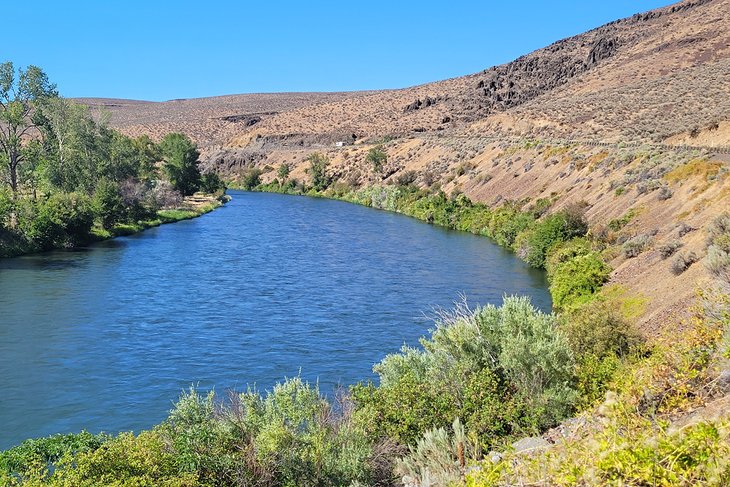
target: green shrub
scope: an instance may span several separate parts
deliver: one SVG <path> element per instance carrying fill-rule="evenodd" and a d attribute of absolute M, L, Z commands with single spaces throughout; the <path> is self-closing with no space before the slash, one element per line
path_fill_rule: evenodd
<path fill-rule="evenodd" d="M 605 398 L 610 386 L 616 377 L 617 373 L 621 370 L 622 360 L 617 356 L 613 354 L 609 354 L 602 357 L 591 355 L 586 355 L 581 357 L 577 366 L 577 387 L 579 395 L 578 408 L 582 410 L 594 406 Z"/>
<path fill-rule="evenodd" d="M 549 276 L 552 275 L 560 264 L 562 264 L 578 256 L 586 255 L 592 252 L 593 248 L 592 243 L 585 237 L 572 238 L 573 239 L 557 243 L 550 248 L 546 256 L 545 263 L 545 268 Z"/>
<path fill-rule="evenodd" d="M 332 178 L 327 172 L 330 162 L 328 158 L 323 153 L 316 152 L 309 155 L 306 160 L 309 164 L 308 172 L 310 176 L 312 188 L 316 191 L 323 191 L 327 189 L 332 182 Z"/>
<path fill-rule="evenodd" d="M 120 187 L 118 183 L 106 179 L 102 179 L 97 183 L 92 202 L 93 208 L 95 215 L 100 221 L 102 228 L 106 229 L 110 229 L 117 223 L 123 220 L 125 215 L 125 206 L 121 196 Z"/>
<path fill-rule="evenodd" d="M 511 248 L 519 234 L 530 226 L 535 219 L 531 214 L 522 212 L 514 205 L 508 204 L 493 210 L 488 227 L 488 236 L 495 240 L 500 245 Z"/>
<path fill-rule="evenodd" d="M 382 385 L 376 388 L 372 383 L 352 385 L 351 392 L 357 407 L 355 415 L 356 420 L 373 440 L 384 438 L 391 438 L 402 444 L 413 444 L 426 430 L 448 424 L 458 413 L 456 406 L 456 398 L 450 397 L 450 391 L 444 389 L 441 383 L 430 384 L 413 372 L 405 370 L 399 377 L 393 378 L 387 386 Z"/>
<path fill-rule="evenodd" d="M 199 188 L 202 192 L 210 194 L 217 194 L 226 190 L 226 186 L 222 179 L 214 172 L 207 172 L 202 174 Z"/>
<path fill-rule="evenodd" d="M 286 163 L 282 163 L 279 167 L 277 171 L 277 177 L 282 184 L 283 184 L 287 181 L 291 171 L 291 167 L 290 164 Z"/>
<path fill-rule="evenodd" d="M 592 252 L 585 255 L 581 255 L 556 266 L 553 273 L 550 277 L 550 291 L 553 301 L 554 309 L 563 310 L 590 299 L 610 277 L 611 269 L 601 258 L 597 252 Z"/>
<path fill-rule="evenodd" d="M 640 335 L 624 317 L 616 305 L 602 300 L 596 300 L 561 316 L 561 328 L 564 332 L 576 357 L 580 357 L 592 355 L 601 358 L 610 355 L 621 357 L 625 356 L 637 345 L 641 342 Z"/>
<path fill-rule="evenodd" d="M 10 192 L 5 188 L 0 188 L 0 228 L 7 226 L 9 222 L 10 217 L 14 207 L 12 196 Z"/>
<path fill-rule="evenodd" d="M 88 197 L 74 193 L 55 193 L 46 199 L 34 202 L 29 200 L 23 201 L 19 226 L 25 237 L 35 245 L 42 249 L 73 246 L 88 239 L 94 218 L 91 202 Z"/>
<path fill-rule="evenodd" d="M 640 335 L 631 324 L 624 318 L 617 305 L 603 300 L 595 300 L 568 313 L 564 313 L 560 319 L 560 327 L 567 338 L 577 362 L 577 382 L 581 407 L 588 407 L 603 399 L 610 383 L 619 369 L 623 359 L 629 355 L 642 341 Z"/>
<path fill-rule="evenodd" d="M 110 438 L 104 435 L 94 435 L 85 431 L 77 434 L 59 434 L 43 438 L 26 440 L 16 447 L 0 452 L 0 480 L 3 473 L 8 476 L 21 475 L 30 471 L 35 467 L 40 466 L 42 470 L 55 463 L 66 456 L 86 451 L 94 451 Z"/>
<path fill-rule="evenodd" d="M 636 215 L 636 210 L 632 208 L 619 218 L 610 220 L 608 223 L 608 228 L 614 232 L 618 231 L 627 225 Z"/>
<path fill-rule="evenodd" d="M 258 187 L 261 183 L 261 177 L 262 173 L 261 169 L 257 168 L 251 168 L 242 173 L 241 183 L 241 187 L 245 190 L 250 191 Z"/>
<path fill-rule="evenodd" d="M 165 440 L 158 431 L 146 431 L 135 437 L 132 433 L 123 433 L 95 449 L 81 452 L 73 456 L 68 455 L 61 460 L 51 479 L 50 485 L 67 486 L 105 485 L 132 486 L 190 487 L 207 484 L 194 473 L 181 473 L 177 467 L 174 454 L 169 448 Z M 206 485 L 223 485 L 212 483 Z"/>
<path fill-rule="evenodd" d="M 371 164 L 374 172 L 381 172 L 384 165 L 387 161 L 387 154 L 382 148 L 382 146 L 377 146 L 370 149 L 367 154 L 365 159 L 368 164 Z"/>
<path fill-rule="evenodd" d="M 581 216 L 567 211 L 563 211 L 548 216 L 535 222 L 516 238 L 514 245 L 519 256 L 533 267 L 540 268 L 544 267 L 547 252 L 552 246 L 573 238 L 585 235 L 587 227 Z"/>

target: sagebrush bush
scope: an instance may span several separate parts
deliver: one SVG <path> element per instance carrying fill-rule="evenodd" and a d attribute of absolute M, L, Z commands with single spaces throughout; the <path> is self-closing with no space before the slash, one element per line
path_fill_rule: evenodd
<path fill-rule="evenodd" d="M 708 226 L 707 235 L 707 256 L 705 262 L 706 267 L 712 276 L 718 280 L 724 288 L 730 289 L 730 213 L 724 213 L 714 219 L 712 223 Z"/>
<path fill-rule="evenodd" d="M 623 255 L 627 258 L 632 258 L 636 257 L 646 250 L 650 246 L 651 242 L 651 238 L 647 235 L 639 235 L 630 239 L 623 243 L 622 248 Z"/>
<path fill-rule="evenodd" d="M 405 347 L 399 354 L 391 354 L 374 367 L 381 380 L 380 387 L 362 384 L 352 389 L 363 420 L 372 423 L 371 435 L 388 436 L 412 445 L 426 429 L 447 427 L 455 417 L 461 417 L 469 432 L 476 435 L 486 445 L 518 431 L 533 433 L 553 424 L 569 413 L 575 400 L 573 385 L 574 363 L 572 353 L 565 337 L 558 331 L 555 315 L 541 313 L 532 306 L 528 298 L 505 298 L 501 308 L 490 305 L 471 311 L 464 307 L 457 308 L 456 312 L 442 315 L 430 338 L 422 340 L 422 350 Z"/>
<path fill-rule="evenodd" d="M 473 450 L 467 439 L 463 425 L 458 418 L 453 421 L 452 429 L 453 433 L 449 433 L 445 428 L 432 429 L 425 432 L 422 438 L 418 440 L 415 446 L 411 446 L 408 454 L 398 461 L 396 465 L 396 473 L 402 477 L 403 485 L 415 485 L 421 487 L 432 487 L 450 485 L 463 481 L 466 470 L 466 460 L 473 456 Z"/>
<path fill-rule="evenodd" d="M 418 172 L 413 170 L 409 170 L 403 172 L 396 177 L 396 183 L 400 186 L 407 186 L 411 185 L 415 183 L 418 177 Z"/>
<path fill-rule="evenodd" d="M 708 227 L 707 230 L 707 247 L 714 245 L 727 252 L 730 252 L 730 213 L 725 212 L 714 219 Z"/>
<path fill-rule="evenodd" d="M 702 303 L 683 331 L 671 330 L 672 340 L 668 343 L 657 343 L 650 354 L 645 354 L 615 375 L 615 392 L 607 392 L 603 404 L 593 410 L 588 424 L 546 450 L 529 455 L 506 452 L 497 462 L 485 460 L 468 475 L 466 484 L 471 487 L 501 485 L 727 485 L 730 480 L 730 417 L 722 408 L 708 415 L 695 414 L 689 422 L 671 423 L 680 412 L 695 412 L 709 401 L 716 378 L 713 359 L 725 350 L 722 339 L 729 324 L 728 295 L 702 295 Z"/>
<path fill-rule="evenodd" d="M 673 240 L 659 247 L 659 252 L 662 259 L 666 259 L 670 257 L 676 253 L 683 245 L 682 241 L 677 240 Z"/>
<path fill-rule="evenodd" d="M 372 445 L 346 415 L 338 415 L 320 394 L 318 388 L 296 378 L 278 384 L 264 396 L 252 390 L 237 396 L 228 407 L 215 406 L 212 394 L 202 396 L 193 391 L 183 395 L 168 419 L 161 427 L 161 434 L 174 449 L 176 465 L 181 472 L 196 473 L 201 480 L 216 485 L 237 485 L 258 482 L 274 485 L 340 485 L 358 481 L 366 482 L 372 480 L 368 461 L 372 453 Z"/>
<path fill-rule="evenodd" d="M 699 259 L 697 255 L 693 251 L 679 253 L 672 262 L 671 267 L 672 272 L 676 275 L 679 275 L 686 271 L 689 267 Z"/>
<path fill-rule="evenodd" d="M 78 486 L 85 485 L 173 486 L 308 485 L 337 486 L 357 483 L 376 484 L 388 480 L 392 473 L 391 467 L 383 468 L 384 460 L 374 454 L 393 456 L 394 452 L 371 442 L 350 417 L 351 407 L 346 404 L 336 412 L 316 388 L 296 378 L 278 384 L 263 396 L 254 391 L 232 396 L 230 403 L 217 402 L 212 393 L 200 394 L 193 388 L 181 396 L 166 421 L 152 430 L 139 434 L 123 433 L 113 438 L 86 434 L 61 436 L 31 441 L 0 454 L 0 480 L 13 485 L 14 478 L 24 485 Z"/>
<path fill-rule="evenodd" d="M 724 250 L 718 246 L 711 246 L 708 250 L 705 262 L 705 265 L 709 272 L 713 276 L 725 286 L 730 286 L 730 252 Z"/>

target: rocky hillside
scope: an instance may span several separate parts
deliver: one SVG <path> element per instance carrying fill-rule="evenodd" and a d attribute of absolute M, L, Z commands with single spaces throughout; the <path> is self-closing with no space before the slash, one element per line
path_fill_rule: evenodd
<path fill-rule="evenodd" d="M 375 93 L 364 98 L 340 100 L 286 112 L 240 134 L 231 141 L 232 145 L 247 146 L 263 137 L 287 142 L 298 134 L 305 143 L 317 143 L 327 134 L 327 140 L 347 141 L 386 135 L 401 135 L 431 131 L 460 131 L 581 137 L 659 141 L 679 133 L 705 129 L 730 116 L 727 103 L 706 103 L 710 100 L 723 101 L 729 91 L 728 60 L 730 53 L 730 3 L 720 0 L 701 0 L 686 2 L 616 21 L 580 35 L 560 41 L 503 65 L 490 68 L 480 73 L 396 91 Z"/>

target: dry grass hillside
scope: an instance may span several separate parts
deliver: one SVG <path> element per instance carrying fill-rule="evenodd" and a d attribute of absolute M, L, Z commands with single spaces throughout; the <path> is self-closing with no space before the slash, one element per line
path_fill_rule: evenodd
<path fill-rule="evenodd" d="M 231 95 L 203 98 L 172 100 L 164 102 L 155 102 L 98 98 L 76 98 L 76 102 L 89 106 L 98 116 L 108 118 L 108 123 L 128 135 L 135 136 L 146 134 L 157 140 L 169 132 L 184 132 L 202 146 L 224 142 L 239 132 L 279 113 L 305 106 L 312 106 L 329 101 L 340 100 L 346 97 L 355 99 L 369 92 L 357 92 L 355 93 L 284 93 Z"/>

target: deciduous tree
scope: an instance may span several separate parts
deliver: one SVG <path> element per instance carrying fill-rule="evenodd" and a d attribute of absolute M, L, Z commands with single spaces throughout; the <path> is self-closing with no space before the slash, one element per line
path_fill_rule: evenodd
<path fill-rule="evenodd" d="M 164 163 L 163 168 L 169 180 L 176 189 L 185 196 L 195 193 L 199 188 L 201 175 L 198 167 L 199 159 L 199 153 L 194 143 L 185 135 L 178 133 L 170 133 L 163 138 L 159 145 Z"/>
<path fill-rule="evenodd" d="M 31 65 L 26 70 L 18 69 L 17 74 L 12 62 L 5 62 L 0 65 L 0 149 L 3 161 L 8 170 L 8 181 L 13 193 L 13 197 L 17 197 L 18 187 L 18 166 L 25 160 L 24 142 L 32 136 L 36 125 L 32 119 L 33 114 L 39 103 L 49 98 L 57 96 L 56 86 L 49 81 L 47 76 L 40 68 Z"/>

